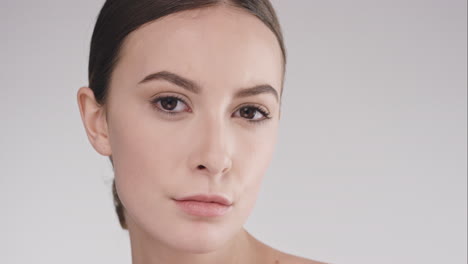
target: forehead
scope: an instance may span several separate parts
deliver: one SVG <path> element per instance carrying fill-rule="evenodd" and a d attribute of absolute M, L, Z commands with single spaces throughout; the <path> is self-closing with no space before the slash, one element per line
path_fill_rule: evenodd
<path fill-rule="evenodd" d="M 268 83 L 280 92 L 282 73 L 282 63 L 281 50 L 273 32 L 257 18 L 246 11 L 234 7 L 217 6 L 213 7 L 184 11 L 170 15 L 144 25 L 127 36 L 121 51 L 121 58 L 115 70 L 121 82 L 137 83 L 147 75 L 154 72 L 166 70 L 180 74 L 197 82 L 202 86 L 214 87 L 239 88 L 238 86 L 255 85 L 261 83 Z"/>

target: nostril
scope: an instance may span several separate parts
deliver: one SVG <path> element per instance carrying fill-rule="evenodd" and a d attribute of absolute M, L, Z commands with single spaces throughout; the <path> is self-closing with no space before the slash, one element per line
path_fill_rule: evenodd
<path fill-rule="evenodd" d="M 198 165 L 199 170 L 200 169 L 204 169 L 206 167 L 202 165 Z"/>

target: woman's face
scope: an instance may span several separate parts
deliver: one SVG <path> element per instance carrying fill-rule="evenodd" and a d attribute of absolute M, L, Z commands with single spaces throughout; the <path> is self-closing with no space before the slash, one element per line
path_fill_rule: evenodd
<path fill-rule="evenodd" d="M 219 6 L 176 13 L 145 25 L 132 33 L 126 38 L 119 61 L 113 73 L 106 107 L 108 139 L 109 148 L 113 159 L 117 191 L 125 208 L 130 230 L 171 247 L 192 252 L 206 252 L 218 248 L 240 231 L 254 205 L 262 178 L 272 157 L 276 141 L 280 109 L 280 92 L 282 80 L 282 60 L 280 47 L 274 34 L 256 17 L 236 8 Z M 195 216 L 185 212 L 174 199 L 195 194 L 220 194 L 231 200 L 233 204 L 226 214 L 214 217 Z"/>

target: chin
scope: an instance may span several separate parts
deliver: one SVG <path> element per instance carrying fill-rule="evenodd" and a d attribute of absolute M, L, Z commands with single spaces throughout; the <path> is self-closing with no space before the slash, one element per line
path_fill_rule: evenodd
<path fill-rule="evenodd" d="M 195 253 L 199 254 L 203 253 L 207 253 L 218 250 L 224 246 L 232 239 L 235 234 L 232 232 L 228 232 L 229 228 L 224 225 L 202 222 L 192 223 L 173 231 L 172 234 L 170 244 L 179 250 L 189 253 Z"/>
<path fill-rule="evenodd" d="M 242 222 L 240 217 L 236 214 L 234 210 L 222 217 L 213 219 L 192 217 L 180 212 L 171 205 L 166 207 L 162 206 L 155 210 L 149 213 L 144 211 L 125 211 L 130 228 L 130 232 L 134 234 L 133 239 L 144 239 L 151 243 L 151 241 L 156 242 L 177 251 L 195 254 L 209 253 L 220 249 L 224 247 L 238 235 L 242 230 Z"/>

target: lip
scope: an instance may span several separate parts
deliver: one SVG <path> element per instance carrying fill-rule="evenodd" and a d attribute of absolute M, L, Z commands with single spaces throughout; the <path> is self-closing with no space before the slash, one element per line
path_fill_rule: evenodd
<path fill-rule="evenodd" d="M 232 202 L 227 198 L 220 195 L 200 194 L 173 199 L 181 210 L 191 215 L 205 217 L 215 217 L 224 215 L 229 212 L 232 207 Z"/>
<path fill-rule="evenodd" d="M 193 195 L 180 198 L 176 198 L 175 200 L 180 201 L 187 201 L 187 200 L 203 202 L 210 202 L 217 203 L 223 205 L 229 206 L 233 203 L 227 198 L 221 195 L 211 194 L 196 194 L 198 195 Z"/>

